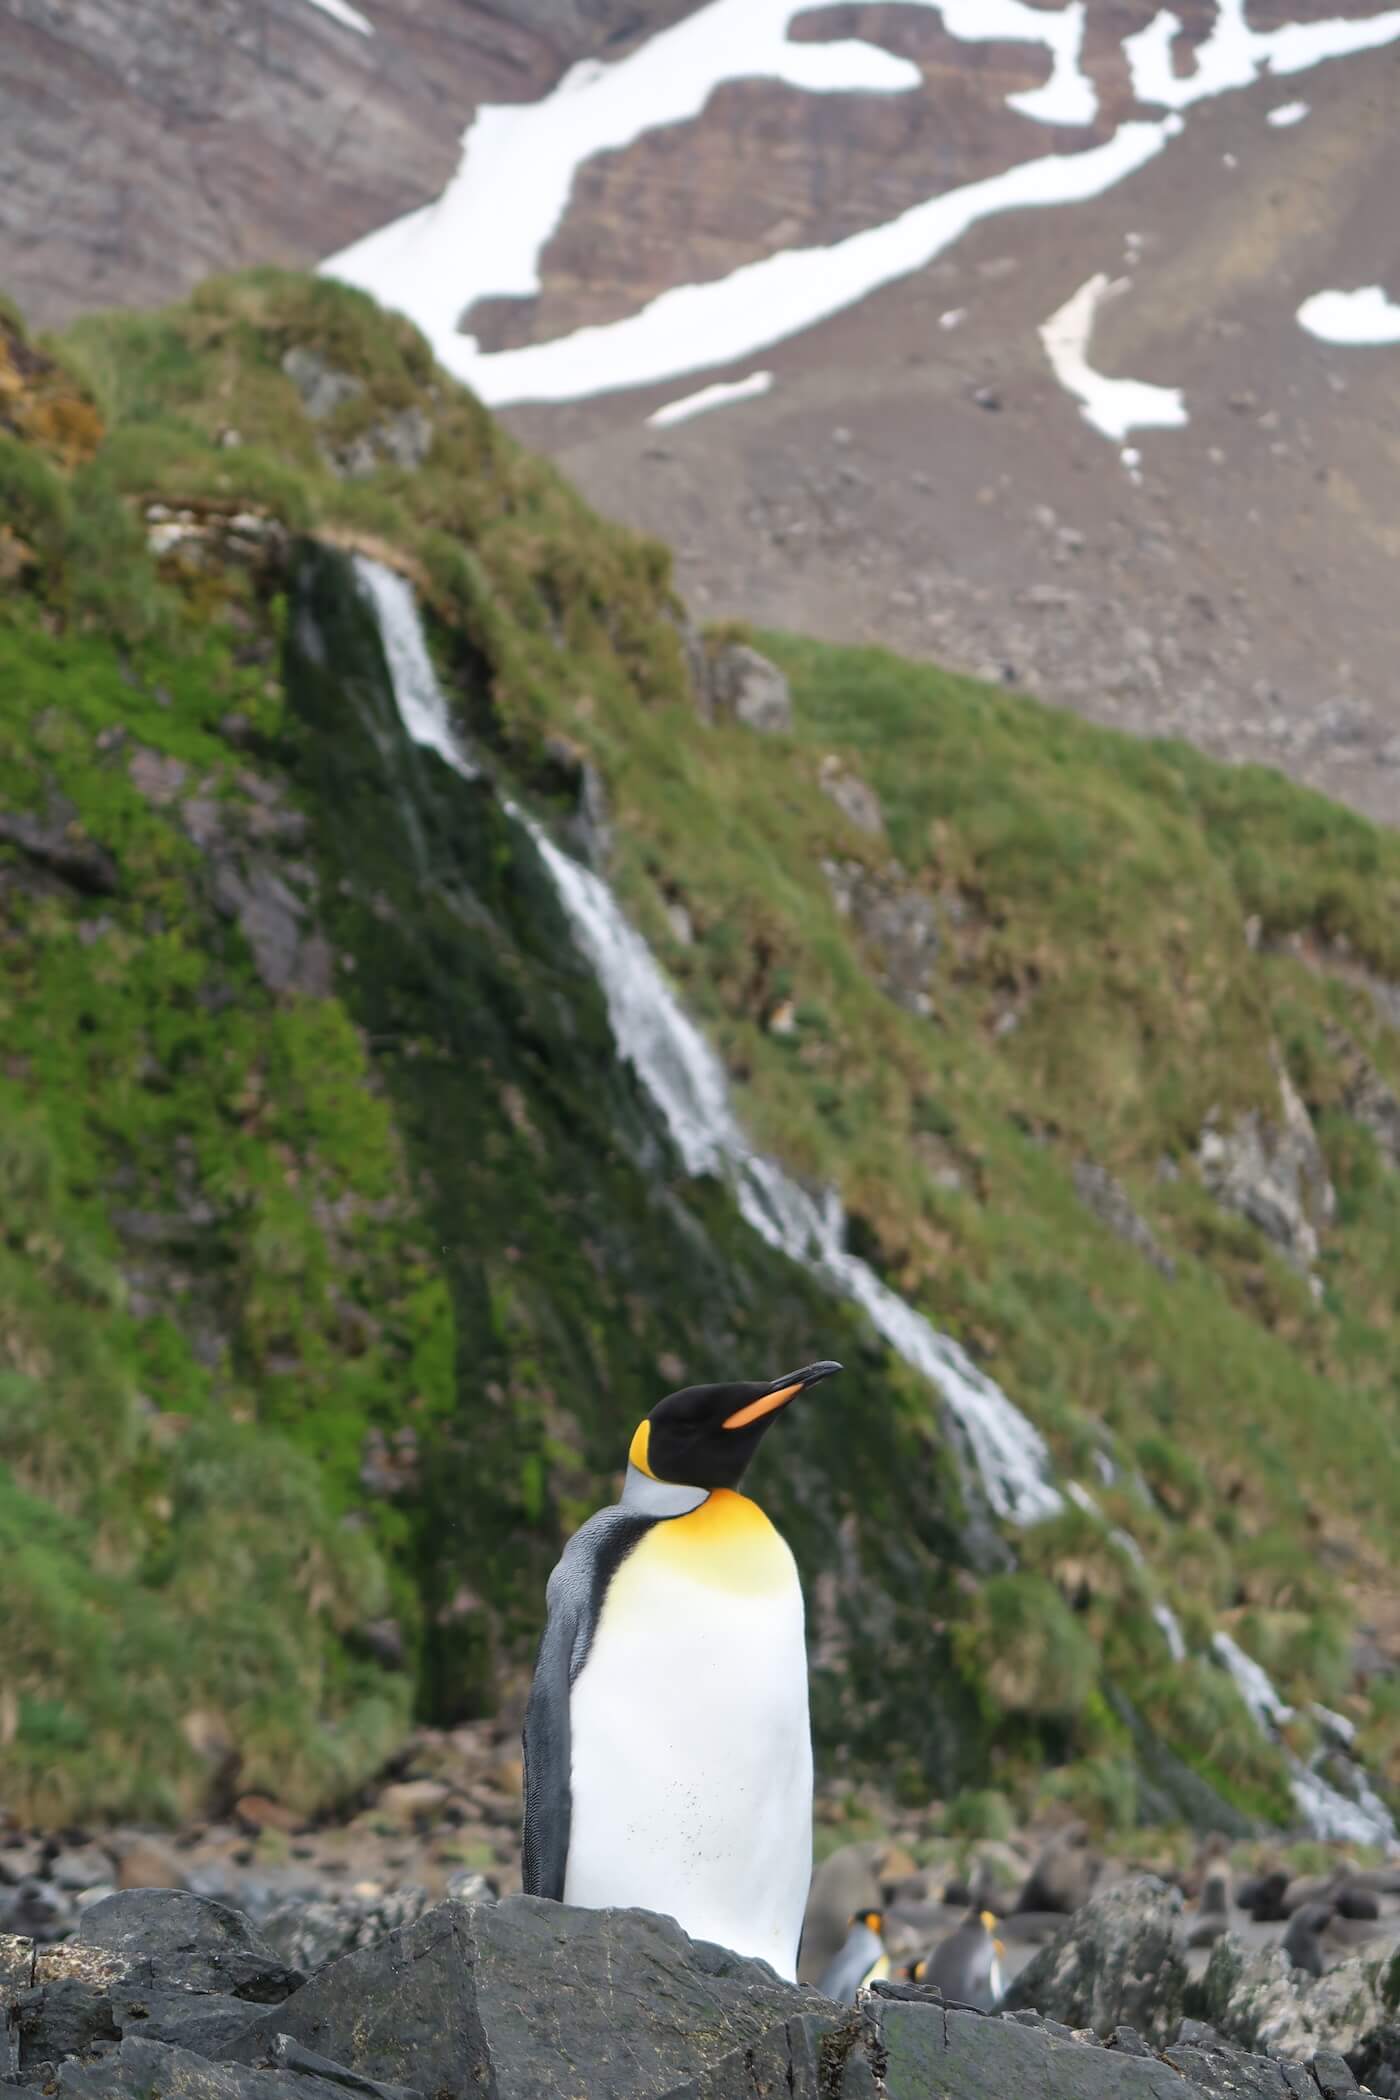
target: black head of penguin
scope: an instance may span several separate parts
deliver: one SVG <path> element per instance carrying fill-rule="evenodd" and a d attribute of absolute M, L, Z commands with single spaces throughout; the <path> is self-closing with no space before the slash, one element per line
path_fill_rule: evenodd
<path fill-rule="evenodd" d="M 823 1361 L 766 1382 L 742 1382 L 684 1388 L 663 1398 L 637 1428 L 629 1454 L 631 1464 L 658 1481 L 703 1489 L 736 1488 L 768 1428 L 798 1395 L 842 1369 L 839 1363 Z"/>

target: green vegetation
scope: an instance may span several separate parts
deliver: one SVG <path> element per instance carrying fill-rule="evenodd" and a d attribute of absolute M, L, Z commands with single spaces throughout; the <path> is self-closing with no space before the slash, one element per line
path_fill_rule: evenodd
<path fill-rule="evenodd" d="M 849 1375 L 765 1452 L 758 1488 L 795 1540 L 813 1602 L 816 1716 L 826 1754 L 938 1786 L 969 1838 L 1044 1787 L 1106 1827 L 1223 1796 L 1249 1817 L 1287 1816 L 1281 1765 L 1207 1651 L 1223 1622 L 1293 1701 L 1349 1706 L 1375 1763 L 1400 1784 L 1400 1713 L 1349 1682 L 1352 1609 L 1396 1593 L 1400 1175 L 1356 1110 L 1356 1069 L 1400 1091 L 1400 1042 L 1367 982 L 1400 979 L 1400 841 L 1271 775 L 1104 733 L 1018 697 L 882 654 L 759 636 L 793 681 L 794 731 L 768 738 L 695 714 L 664 552 L 598 520 L 438 371 L 414 331 L 341 287 L 263 272 L 213 283 L 169 314 L 93 318 L 51 357 L 0 326 L 0 764 L 20 818 L 0 833 L 0 1531 L 23 1605 L 0 1630 L 0 1795 L 27 1814 L 177 1812 L 234 1779 L 313 1804 L 356 1785 L 416 1705 L 443 1718 L 478 1710 L 525 1660 L 558 1541 L 608 1491 L 636 1415 L 680 1378 L 837 1354 Z M 1081 1506 L 1019 1538 L 1015 1572 L 971 1516 L 930 1395 L 839 1307 L 759 1246 L 719 1187 L 682 1178 L 625 1068 L 531 847 L 491 794 L 405 742 L 367 614 L 334 548 L 379 554 L 419 586 L 443 679 L 476 746 L 547 822 L 573 819 L 585 763 L 607 787 L 617 889 L 726 1059 L 747 1126 L 793 1170 L 841 1190 L 862 1252 L 994 1374 L 1142 1559 Z M 1202 1129 L 1280 1124 L 1282 1072 L 1313 1115 L 1337 1201 L 1311 1281 L 1202 1184 Z M 929 902 L 939 933 L 924 1012 L 891 994 L 873 939 L 841 906 L 858 889 Z M 1086 1163 L 1112 1175 L 1141 1228 L 1134 1243 L 1103 1224 L 1075 1181 Z M 283 360 L 294 349 L 353 382 L 315 422 Z M 835 771 L 878 793 L 885 835 L 858 829 L 822 785 Z M 421 465 L 396 465 L 385 431 L 415 410 L 431 430 Z M 1175 1609 L 1192 1653 L 1172 1666 L 1153 1607 Z"/>

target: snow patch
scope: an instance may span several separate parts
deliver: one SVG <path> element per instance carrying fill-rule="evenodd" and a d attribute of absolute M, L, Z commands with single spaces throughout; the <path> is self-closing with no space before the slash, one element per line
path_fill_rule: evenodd
<path fill-rule="evenodd" d="M 773 383 L 773 374 L 768 371 L 759 371 L 740 381 L 715 383 L 661 407 L 645 418 L 649 427 L 667 428 L 726 405 L 760 396 L 770 391 Z"/>
<path fill-rule="evenodd" d="M 1266 120 L 1269 125 L 1275 128 L 1289 128 L 1304 120 L 1310 114 L 1310 105 L 1305 101 L 1300 100 L 1277 106 L 1268 112 Z"/>
<path fill-rule="evenodd" d="M 373 24 L 346 0 L 309 0 L 309 3 L 340 24 L 366 36 L 373 35 Z"/>
<path fill-rule="evenodd" d="M 1052 76 L 1043 86 L 1006 96 L 1008 106 L 1034 120 L 1059 126 L 1091 124 L 1098 111 L 1097 93 L 1081 66 L 1086 10 L 1081 0 L 1052 13 L 1019 0 L 922 0 L 922 4 L 938 4 L 946 31 L 955 38 L 966 41 L 1017 41 L 1043 44 L 1052 53 Z"/>
<path fill-rule="evenodd" d="M 1121 445 L 1133 429 L 1184 427 L 1188 421 L 1181 390 L 1139 381 L 1106 377 L 1091 369 L 1087 353 L 1100 306 L 1126 288 L 1128 280 L 1111 281 L 1103 272 L 1090 279 L 1041 327 L 1040 334 L 1055 376 L 1080 402 L 1082 416 L 1105 437 Z M 1130 472 L 1138 468 L 1140 457 L 1134 448 L 1125 448 L 1122 457 Z"/>
<path fill-rule="evenodd" d="M 1303 71 L 1327 60 L 1381 47 L 1400 38 L 1400 8 L 1364 19 L 1331 18 L 1314 22 L 1284 24 L 1269 30 L 1251 28 L 1246 19 L 1246 0 L 1218 0 L 1216 20 L 1209 38 L 1195 51 L 1194 70 L 1183 76 L 1173 71 L 1172 47 L 1183 26 L 1178 15 L 1162 9 L 1144 29 L 1123 42 L 1135 96 L 1139 101 L 1180 111 L 1201 100 L 1250 85 L 1266 71 L 1282 76 Z"/>
<path fill-rule="evenodd" d="M 458 170 L 440 198 L 340 251 L 321 268 L 410 316 L 429 338 L 441 362 L 495 404 L 517 399 L 564 399 L 618 385 L 645 383 L 727 359 L 707 344 L 692 344 L 686 362 L 655 356 L 643 379 L 593 379 L 526 394 L 513 376 L 523 352 L 484 356 L 474 338 L 459 333 L 459 321 L 483 297 L 530 297 L 540 290 L 539 257 L 566 210 L 578 169 L 599 153 L 622 150 L 648 131 L 697 118 L 718 86 L 740 78 L 764 78 L 808 92 L 903 92 L 921 85 L 920 68 L 861 39 L 806 44 L 788 40 L 789 27 L 815 0 L 710 0 L 710 4 L 612 64 L 589 60 L 573 67 L 550 95 L 533 105 L 483 106 L 466 131 Z M 1019 113 L 1053 125 L 1086 125 L 1097 114 L 1097 95 L 1081 64 L 1086 15 L 1082 0 L 1052 11 L 1018 0 L 896 0 L 896 4 L 935 8 L 951 35 L 965 41 L 1008 40 L 1040 44 L 1052 55 L 1051 77 L 1043 86 L 1008 97 Z M 794 331 L 770 326 L 734 356 Z M 313 0 L 350 13 L 345 0 Z"/>
<path fill-rule="evenodd" d="M 1394 303 L 1380 285 L 1347 292 L 1332 290 L 1313 295 L 1297 309 L 1297 320 L 1305 330 L 1321 341 L 1339 345 L 1364 346 L 1400 343 L 1400 304 Z"/>
<path fill-rule="evenodd" d="M 492 407 L 518 401 L 557 401 L 644 385 L 709 366 L 738 361 L 837 314 L 882 287 L 925 266 L 976 224 L 1003 211 L 1077 202 L 1098 196 L 1155 156 L 1166 142 L 1166 124 L 1126 123 L 1105 144 L 1076 154 L 1045 156 L 925 201 L 895 219 L 827 246 L 780 252 L 710 283 L 678 287 L 663 293 L 634 315 L 540 344 L 483 356 L 469 337 L 432 331 L 425 318 L 426 288 L 410 292 L 408 300 L 381 292 L 426 328 L 438 358 Z"/>

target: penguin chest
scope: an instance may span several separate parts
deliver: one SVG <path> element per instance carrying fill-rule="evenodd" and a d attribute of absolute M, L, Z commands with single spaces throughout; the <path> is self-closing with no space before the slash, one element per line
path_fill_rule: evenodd
<path fill-rule="evenodd" d="M 589 1653 L 570 1694 L 572 1813 L 564 1900 L 592 1907 L 637 1906 L 674 1916 L 688 1933 L 764 1959 L 792 1975 L 810 1876 L 812 1773 L 802 1598 L 792 1555 L 762 1513 L 742 1496 L 717 1493 L 691 1515 L 656 1524 L 623 1563 L 608 1589 Z"/>

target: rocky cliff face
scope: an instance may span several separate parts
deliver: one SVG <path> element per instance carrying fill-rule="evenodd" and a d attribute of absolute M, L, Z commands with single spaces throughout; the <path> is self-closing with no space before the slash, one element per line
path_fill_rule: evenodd
<path fill-rule="evenodd" d="M 321 7 L 316 0 L 277 0 L 252 11 L 232 0 L 192 8 L 172 0 L 124 17 L 98 5 L 6 0 L 0 19 L 7 60 L 0 81 L 0 276 L 39 324 L 56 325 L 97 306 L 152 304 L 180 295 L 208 272 L 260 261 L 305 266 L 372 227 L 430 200 L 453 172 L 461 133 L 477 103 L 535 99 L 577 58 L 612 48 L 679 11 L 676 0 L 533 0 L 504 9 L 445 0 L 358 9 Z"/>

